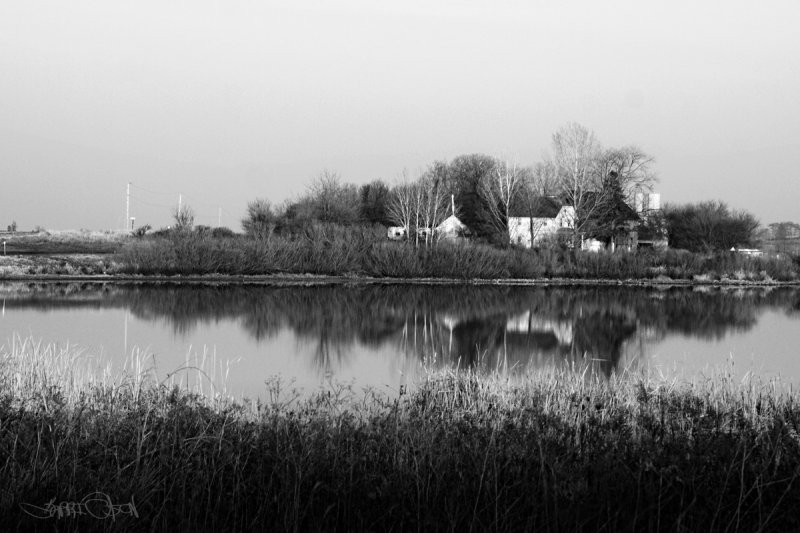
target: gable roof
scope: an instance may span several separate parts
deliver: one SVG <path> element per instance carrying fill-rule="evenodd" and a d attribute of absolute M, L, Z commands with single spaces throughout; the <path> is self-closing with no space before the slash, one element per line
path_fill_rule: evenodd
<path fill-rule="evenodd" d="M 465 224 L 458 219 L 455 215 L 451 215 L 437 226 L 437 231 L 447 233 L 451 232 L 462 231 L 467 228 Z"/>
<path fill-rule="evenodd" d="M 509 212 L 509 217 L 555 218 L 563 206 L 566 205 L 563 201 L 556 197 L 550 196 L 543 196 L 535 198 L 532 204 L 528 205 L 523 202 L 515 202 L 511 206 Z"/>
<path fill-rule="evenodd" d="M 534 199 L 533 203 L 529 206 L 523 201 L 516 201 L 510 206 L 509 213 L 509 217 L 556 218 L 558 214 L 563 207 L 572 205 L 571 201 L 554 196 L 542 196 Z M 637 221 L 641 219 L 638 215 L 628 204 L 623 201 L 617 201 L 614 206 L 617 216 L 623 221 Z M 581 206 L 591 206 L 598 205 L 604 201 L 600 196 L 600 192 L 588 191 L 581 196 Z M 594 207 L 590 211 L 595 212 Z"/>

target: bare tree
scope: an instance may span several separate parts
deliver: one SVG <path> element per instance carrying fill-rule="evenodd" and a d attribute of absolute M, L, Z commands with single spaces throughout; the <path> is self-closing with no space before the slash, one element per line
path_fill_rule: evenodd
<path fill-rule="evenodd" d="M 408 179 L 407 172 L 403 171 L 399 183 L 393 188 L 390 200 L 387 207 L 387 214 L 392 223 L 405 228 L 407 235 L 418 246 L 422 236 L 426 245 L 433 243 L 433 230 L 446 218 L 448 206 L 446 184 L 435 168 L 431 167 L 411 183 Z"/>
<path fill-rule="evenodd" d="M 415 208 L 416 185 L 408 182 L 407 172 L 404 170 L 397 184 L 391 191 L 391 197 L 387 207 L 387 216 L 391 222 L 405 229 L 407 236 L 412 229 L 415 217 Z"/>
<path fill-rule="evenodd" d="M 505 235 L 505 243 L 509 240 L 508 225 L 509 214 L 514 203 L 524 187 L 525 174 L 515 161 L 510 163 L 508 159 L 498 160 L 492 171 L 479 183 L 479 192 L 485 202 L 492 224 L 497 231 Z"/>
<path fill-rule="evenodd" d="M 448 196 L 446 190 L 446 185 L 442 177 L 438 175 L 435 168 L 431 168 L 419 178 L 417 186 L 419 190 L 417 196 L 420 199 L 417 203 L 418 209 L 418 229 L 421 228 L 424 232 L 425 244 L 429 245 L 434 242 L 432 238 L 434 229 L 447 217 L 448 201 Z"/>
<path fill-rule="evenodd" d="M 343 183 L 337 172 L 324 169 L 308 188 L 313 217 L 321 222 L 334 222 L 342 224 L 350 224 L 356 222 L 360 216 L 358 210 L 359 204 L 358 189 L 354 184 Z"/>
<path fill-rule="evenodd" d="M 742 210 L 732 210 L 725 202 L 717 200 L 683 205 L 667 205 L 664 209 L 671 247 L 680 248 L 702 252 L 728 250 L 732 247 L 753 245 L 760 222 L 751 214 Z"/>
<path fill-rule="evenodd" d="M 564 199 L 574 207 L 576 213 L 573 230 L 573 245 L 577 244 L 581 234 L 591 220 L 592 216 L 601 204 L 603 195 L 602 178 L 596 170 L 596 164 L 600 150 L 600 146 L 593 132 L 576 123 L 569 123 L 553 135 L 553 164 L 557 167 L 559 188 Z"/>
<path fill-rule="evenodd" d="M 520 211 L 526 214 L 529 219 L 529 228 L 532 245 L 544 226 L 543 222 L 535 220 L 538 208 L 545 198 L 555 196 L 559 185 L 559 173 L 558 168 L 552 160 L 545 160 L 528 169 L 524 169 L 522 185 L 519 196 Z"/>
<path fill-rule="evenodd" d="M 658 181 L 653 168 L 655 159 L 636 146 L 632 145 L 619 148 L 609 148 L 598 155 L 596 166 L 596 170 L 600 181 L 615 172 L 628 204 L 632 203 L 635 192 L 642 191 L 652 191 L 654 184 Z"/>
<path fill-rule="evenodd" d="M 277 216 L 269 201 L 265 199 L 259 198 L 247 204 L 247 213 L 246 217 L 242 219 L 242 227 L 247 235 L 259 239 L 269 240 L 276 226 L 276 222 Z"/>
<path fill-rule="evenodd" d="M 189 205 L 181 205 L 181 206 L 173 208 L 172 213 L 176 229 L 181 230 L 191 230 L 193 227 L 195 218 L 194 211 Z"/>

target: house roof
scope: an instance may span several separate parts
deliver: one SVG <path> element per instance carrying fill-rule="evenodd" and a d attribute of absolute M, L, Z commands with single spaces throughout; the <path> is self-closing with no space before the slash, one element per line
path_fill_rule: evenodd
<path fill-rule="evenodd" d="M 624 201 L 619 200 L 613 203 L 613 210 L 619 221 L 639 221 L 640 219 L 639 215 Z M 599 192 L 585 192 L 582 198 L 582 205 L 592 207 L 592 210 L 596 215 L 598 210 L 593 207 L 597 206 L 601 209 L 609 209 L 606 199 L 601 197 Z M 604 204 L 606 205 L 603 207 L 599 207 Z"/>
<path fill-rule="evenodd" d="M 512 217 L 555 218 L 563 207 L 573 205 L 570 201 L 553 196 L 536 197 L 530 206 L 523 201 L 516 201 L 510 207 L 508 216 Z M 617 212 L 617 216 L 626 221 L 638 221 L 640 218 L 633 209 L 624 202 L 618 201 L 614 208 Z M 581 199 L 581 205 L 586 206 L 592 206 L 603 201 L 597 192 L 585 192 Z M 595 208 L 590 210 L 594 212 Z"/>
<path fill-rule="evenodd" d="M 442 232 L 450 232 L 457 231 L 466 229 L 466 225 L 458 219 L 455 215 L 451 215 L 436 227 L 437 231 Z"/>
<path fill-rule="evenodd" d="M 563 206 L 565 205 L 563 201 L 553 196 L 544 196 L 535 198 L 532 204 L 528 205 L 523 202 L 516 202 L 512 204 L 509 212 L 509 216 L 514 217 L 552 218 L 556 217 Z"/>

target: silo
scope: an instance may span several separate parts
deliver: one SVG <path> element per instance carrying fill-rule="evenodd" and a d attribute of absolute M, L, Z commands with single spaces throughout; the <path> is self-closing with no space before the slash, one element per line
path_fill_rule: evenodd
<path fill-rule="evenodd" d="M 660 193 L 650 193 L 648 196 L 648 209 L 651 211 L 656 211 L 660 210 Z"/>

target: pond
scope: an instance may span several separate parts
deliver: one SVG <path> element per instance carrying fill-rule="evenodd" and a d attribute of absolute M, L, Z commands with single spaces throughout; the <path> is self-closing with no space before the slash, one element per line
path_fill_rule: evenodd
<path fill-rule="evenodd" d="M 53 283 L 1 282 L 0 343 L 8 349 L 22 338 L 74 347 L 85 361 L 120 371 L 136 362 L 162 380 L 189 383 L 239 397 L 262 397 L 266 392 L 265 382 L 278 377 L 300 390 L 314 390 L 331 379 L 391 391 L 409 384 L 432 368 L 472 369 L 479 372 L 523 373 L 531 369 L 568 368 L 600 375 L 648 370 L 670 377 L 691 378 L 723 372 L 742 378 L 748 373 L 794 386 L 800 382 L 800 288 L 564 286 L 377 285 L 359 284 L 279 287 L 255 284 Z"/>

